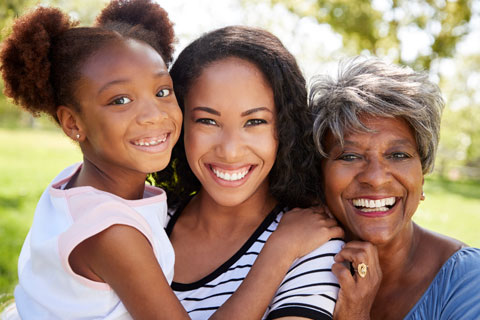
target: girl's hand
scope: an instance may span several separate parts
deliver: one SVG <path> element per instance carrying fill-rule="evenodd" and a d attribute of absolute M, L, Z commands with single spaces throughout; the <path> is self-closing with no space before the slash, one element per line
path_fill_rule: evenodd
<path fill-rule="evenodd" d="M 382 272 L 380 268 L 377 251 L 376 247 L 369 242 L 353 241 L 346 244 L 340 252 L 335 257 L 335 263 L 332 267 L 332 271 L 338 279 L 341 288 L 340 288 L 338 297 L 334 312 L 334 319 L 338 320 L 347 319 L 354 319 L 358 320 L 365 319 L 370 319 L 370 311 L 382 279 Z M 350 270 L 350 262 L 354 270 L 353 276 Z"/>
<path fill-rule="evenodd" d="M 284 214 L 276 230 L 270 237 L 269 241 L 278 241 L 282 245 L 282 250 L 291 254 L 294 259 L 299 258 L 309 253 L 322 245 L 332 238 L 343 238 L 344 234 L 343 229 L 339 227 L 336 220 L 327 216 L 323 207 L 319 206 L 305 209 L 295 208 Z"/>

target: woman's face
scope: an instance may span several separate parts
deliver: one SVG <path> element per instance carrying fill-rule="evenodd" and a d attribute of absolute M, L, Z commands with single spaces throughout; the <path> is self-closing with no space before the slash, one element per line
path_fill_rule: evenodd
<path fill-rule="evenodd" d="M 259 189 L 268 190 L 268 175 L 275 161 L 278 144 L 275 133 L 276 123 L 276 113 L 272 89 L 261 71 L 253 64 L 245 60 L 233 57 L 217 61 L 207 66 L 191 87 L 185 99 L 184 134 L 185 149 L 189 165 L 201 183 L 202 187 L 215 202 L 223 206 L 236 206 L 251 198 Z"/>
<path fill-rule="evenodd" d="M 326 147 L 329 158 L 322 161 L 326 202 L 333 215 L 356 237 L 374 244 L 386 244 L 411 225 L 411 219 L 418 206 L 422 192 L 423 180 L 422 168 L 414 133 L 405 120 L 397 118 L 384 118 L 362 117 L 362 122 L 374 132 L 351 133 L 346 132 L 344 148 L 337 142 L 329 132 L 326 138 Z"/>
<path fill-rule="evenodd" d="M 105 171 L 115 170 L 124 174 L 131 172 L 144 174 L 164 169 L 169 162 L 172 149 L 179 136 L 182 122 L 182 115 L 174 94 L 172 81 L 165 64 L 161 57 L 151 46 L 138 41 L 130 40 L 106 46 L 89 58 L 82 68 L 76 96 L 81 106 L 80 118 L 83 131 L 82 149 L 86 157 L 98 167 Z"/>

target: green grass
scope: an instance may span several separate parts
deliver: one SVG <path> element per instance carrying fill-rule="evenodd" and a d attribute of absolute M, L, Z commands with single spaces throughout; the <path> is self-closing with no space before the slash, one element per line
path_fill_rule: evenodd
<path fill-rule="evenodd" d="M 21 246 L 30 226 L 37 201 L 45 188 L 58 173 L 68 165 L 81 160 L 81 154 L 77 146 L 58 131 L 18 130 L 10 130 L 0 129 L 0 304 L 12 298 L 13 289 L 17 281 L 16 269 L 18 256 Z M 459 239 L 475 247 L 480 247 L 480 238 L 477 233 L 480 226 L 480 182 L 451 182 L 432 177 L 425 180 L 425 191 L 427 198 L 421 205 L 414 218 L 422 226 Z"/>
<path fill-rule="evenodd" d="M 424 191 L 427 199 L 422 202 L 414 217 L 414 219 L 419 225 L 438 232 L 458 239 L 466 243 L 471 246 L 480 247 L 480 236 L 479 232 L 480 224 L 480 182 L 476 181 L 451 181 L 443 180 L 437 177 L 426 177 Z"/>
<path fill-rule="evenodd" d="M 68 165 L 81 160 L 81 154 L 78 148 L 59 131 L 11 130 L 0 130 L 0 305 L 5 301 L 12 298 L 13 289 L 17 281 L 17 261 L 19 252 L 32 220 L 36 204 L 44 189 L 61 170 Z"/>

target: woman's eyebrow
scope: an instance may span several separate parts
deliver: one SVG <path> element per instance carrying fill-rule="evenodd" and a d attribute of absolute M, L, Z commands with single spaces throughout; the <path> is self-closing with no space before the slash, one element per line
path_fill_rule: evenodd
<path fill-rule="evenodd" d="M 250 109 L 241 113 L 241 116 L 247 116 L 253 113 L 262 111 L 266 111 L 272 113 L 273 113 L 269 108 L 263 107 L 260 107 L 256 108 Z"/>
<path fill-rule="evenodd" d="M 221 116 L 221 113 L 218 111 L 214 109 L 209 107 L 199 106 L 192 109 L 194 110 L 191 111 L 201 111 L 209 113 L 214 115 Z"/>

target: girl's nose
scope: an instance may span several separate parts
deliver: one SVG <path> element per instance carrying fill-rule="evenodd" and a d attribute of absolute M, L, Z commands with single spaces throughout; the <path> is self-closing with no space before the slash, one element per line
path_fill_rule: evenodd
<path fill-rule="evenodd" d="M 168 114 L 160 104 L 156 101 L 149 101 L 144 103 L 139 106 L 140 109 L 137 117 L 137 121 L 141 124 L 154 124 L 164 119 L 168 118 Z"/>

